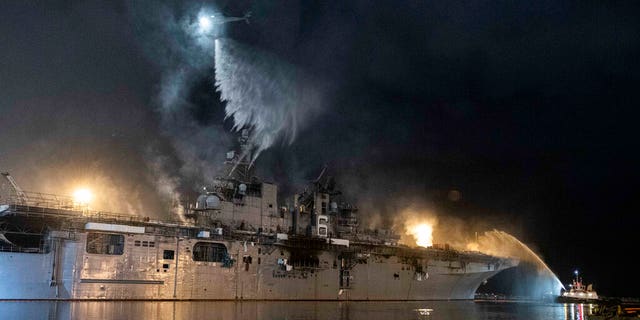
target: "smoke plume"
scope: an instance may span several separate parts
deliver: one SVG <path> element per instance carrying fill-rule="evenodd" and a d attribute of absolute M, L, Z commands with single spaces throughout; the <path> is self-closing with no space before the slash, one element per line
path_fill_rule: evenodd
<path fill-rule="evenodd" d="M 212 9 L 199 8 L 192 4 L 186 4 L 185 7 L 153 4 L 148 6 L 133 4 L 131 10 L 134 20 L 143 25 L 145 30 L 141 35 L 144 41 L 144 48 L 150 60 L 157 65 L 161 78 L 153 100 L 162 134 L 170 142 L 170 149 L 159 146 L 150 146 L 146 149 L 145 157 L 151 177 L 155 182 L 156 190 L 169 204 L 174 215 L 180 217 L 183 210 L 180 200 L 184 198 L 184 193 L 194 191 L 220 174 L 225 152 L 232 147 L 232 138 L 224 128 L 222 113 L 215 110 L 223 108 L 213 88 L 214 80 L 210 75 L 214 66 L 214 56 L 213 39 L 225 31 L 219 27 L 206 33 L 198 27 L 198 16 L 211 15 Z"/>

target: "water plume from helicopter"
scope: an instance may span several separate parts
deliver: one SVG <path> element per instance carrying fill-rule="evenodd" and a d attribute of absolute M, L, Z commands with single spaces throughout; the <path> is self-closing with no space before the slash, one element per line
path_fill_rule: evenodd
<path fill-rule="evenodd" d="M 306 123 L 321 111 L 323 96 L 317 82 L 298 68 L 271 54 L 226 38 L 215 39 L 215 85 L 221 96 L 221 100 L 226 102 L 225 111 L 226 117 L 233 119 L 233 131 L 249 128 L 252 132 L 249 142 L 251 153 L 249 161 L 253 163 L 260 154 L 280 140 L 287 144 L 292 144 Z"/>

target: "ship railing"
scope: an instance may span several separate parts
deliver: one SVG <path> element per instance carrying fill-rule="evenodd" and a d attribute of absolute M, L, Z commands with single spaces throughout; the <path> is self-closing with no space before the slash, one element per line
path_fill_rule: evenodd
<path fill-rule="evenodd" d="M 0 203 L 9 205 L 9 209 L 13 212 L 21 214 L 32 215 L 50 215 L 72 217 L 82 217 L 108 221 L 112 221 L 136 223 L 159 223 L 147 217 L 137 215 L 104 211 L 91 210 L 86 204 L 80 204 L 74 201 L 72 197 L 36 192 L 24 191 L 22 195 L 10 195 L 6 199 Z M 191 224 L 180 221 L 163 221 L 163 223 L 186 227 L 191 226 Z"/>
<path fill-rule="evenodd" d="M 19 246 L 9 242 L 1 241 L 0 239 L 0 252 L 24 253 L 36 253 L 41 254 L 49 252 L 49 248 L 45 240 L 41 240 L 38 247 L 25 247 Z"/>
<path fill-rule="evenodd" d="M 72 210 L 76 211 L 85 209 L 87 205 L 81 205 L 74 202 L 72 197 L 44 193 L 24 191 L 19 195 L 15 194 L 9 195 L 6 202 L 11 206 L 18 206 L 35 207 L 64 210 Z"/>
<path fill-rule="evenodd" d="M 42 248 L 26 248 L 14 246 L 0 246 L 0 252 L 24 253 L 48 253 Z"/>
<path fill-rule="evenodd" d="M 185 227 L 192 228 L 197 227 L 187 222 L 173 220 L 164 220 L 160 221 L 152 219 L 147 216 L 143 216 L 132 214 L 118 213 L 105 211 L 86 210 L 82 212 L 82 217 L 103 221 L 111 221 L 121 223 L 129 223 L 151 225 L 155 225 L 165 227 Z"/>
<path fill-rule="evenodd" d="M 38 249 L 31 248 L 27 248 L 27 249 L 15 246 L 7 245 L 0 245 L 0 252 L 4 252 L 23 253 L 32 253 Z"/>
<path fill-rule="evenodd" d="M 83 212 L 82 216 L 93 219 L 100 220 L 109 221 L 109 220 L 122 222 L 126 222 L 143 223 L 150 222 L 150 217 L 141 217 L 141 216 L 110 212 L 106 211 L 99 211 L 87 210 Z"/>

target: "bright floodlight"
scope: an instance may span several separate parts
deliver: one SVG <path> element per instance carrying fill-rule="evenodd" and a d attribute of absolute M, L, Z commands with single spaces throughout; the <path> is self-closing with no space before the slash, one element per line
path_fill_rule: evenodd
<path fill-rule="evenodd" d="M 86 189 L 79 189 L 74 192 L 73 197 L 74 195 L 74 200 L 77 204 L 86 205 L 92 200 L 93 196 L 90 190 Z"/>
<path fill-rule="evenodd" d="M 205 32 L 209 31 L 210 30 L 212 25 L 212 21 L 207 17 L 205 16 L 201 16 L 199 19 L 199 25 L 201 30 Z"/>

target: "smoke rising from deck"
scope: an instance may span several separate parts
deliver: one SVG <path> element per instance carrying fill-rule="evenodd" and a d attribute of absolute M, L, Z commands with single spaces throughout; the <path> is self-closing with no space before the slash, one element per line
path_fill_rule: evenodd
<path fill-rule="evenodd" d="M 148 149 L 147 152 L 148 155 L 147 164 L 153 177 L 156 182 L 155 187 L 161 198 L 167 202 L 165 207 L 168 207 L 172 217 L 176 218 L 183 222 L 186 220 L 184 216 L 185 210 L 180 201 L 180 193 L 177 191 L 181 183 L 180 178 L 175 176 L 171 176 L 166 172 L 170 172 L 166 169 L 169 161 L 168 157 L 156 153 L 155 155 L 153 150 Z"/>

